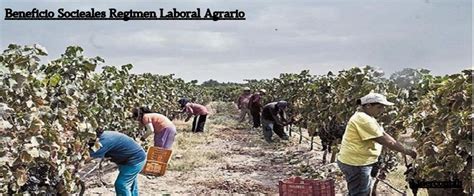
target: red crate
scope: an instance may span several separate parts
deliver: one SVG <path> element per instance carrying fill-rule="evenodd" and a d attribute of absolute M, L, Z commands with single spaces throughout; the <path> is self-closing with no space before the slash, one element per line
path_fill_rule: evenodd
<path fill-rule="evenodd" d="M 152 175 L 163 176 L 167 168 L 167 165 L 171 155 L 172 151 L 170 150 L 165 149 L 157 147 L 151 147 L 148 149 L 147 156 L 147 161 L 142 171 L 142 173 Z"/>
<path fill-rule="evenodd" d="M 334 180 L 331 179 L 327 180 L 321 180 L 303 179 L 300 177 L 292 177 L 283 181 L 279 181 L 279 195 L 284 196 L 335 196 L 335 185 Z"/>

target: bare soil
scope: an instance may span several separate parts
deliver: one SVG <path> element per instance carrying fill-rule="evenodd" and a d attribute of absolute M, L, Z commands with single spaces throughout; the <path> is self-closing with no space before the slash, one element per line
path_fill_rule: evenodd
<path fill-rule="evenodd" d="M 279 195 L 278 182 L 293 176 L 318 176 L 325 179 L 331 178 L 336 181 L 336 195 L 346 195 L 347 191 L 344 180 L 334 163 L 322 166 L 322 153 L 319 139 L 315 138 L 314 149 L 310 151 L 310 142 L 305 140 L 300 144 L 298 135 L 293 133 L 289 141 L 281 140 L 274 134 L 274 143 L 269 144 L 264 141 L 261 130 L 252 130 L 249 125 L 239 124 L 230 117 L 225 124 L 220 120 L 211 118 L 208 122 L 204 133 L 197 134 L 189 132 L 190 122 L 175 121 L 179 131 L 173 150 L 173 154 L 169 164 L 169 168 L 164 176 L 157 177 L 140 174 L 138 178 L 139 184 L 139 191 L 141 195 L 259 195 Z M 85 195 L 114 195 L 113 183 L 119 171 L 113 170 L 104 173 L 103 178 L 107 185 L 102 186 L 93 174 L 86 184 L 87 188 Z M 189 150 L 196 150 L 196 152 L 209 152 L 212 156 L 201 163 L 188 161 L 189 165 L 184 165 L 183 160 L 187 159 L 192 160 L 198 157 L 190 157 Z M 190 149 L 179 141 L 189 139 L 183 137 L 202 137 L 204 141 L 195 145 Z M 379 195 L 398 195 L 383 185 L 379 185 Z"/>

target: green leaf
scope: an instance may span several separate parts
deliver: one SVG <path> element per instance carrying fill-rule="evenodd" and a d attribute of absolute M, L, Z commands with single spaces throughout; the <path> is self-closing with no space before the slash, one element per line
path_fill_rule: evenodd
<path fill-rule="evenodd" d="M 48 55 L 46 48 L 45 48 L 42 46 L 38 44 L 34 44 L 34 47 L 39 55 L 43 55 L 44 56 Z"/>
<path fill-rule="evenodd" d="M 49 80 L 49 85 L 55 87 L 56 87 L 61 80 L 62 78 L 60 74 L 57 73 L 53 75 Z"/>
<path fill-rule="evenodd" d="M 22 170 L 18 169 L 14 174 L 14 176 L 16 179 L 16 184 L 20 187 L 22 186 L 27 182 L 28 178 L 26 170 L 20 169 Z"/>
<path fill-rule="evenodd" d="M 27 107 L 30 108 L 34 105 L 34 102 L 32 100 L 28 100 L 26 103 Z"/>
<path fill-rule="evenodd" d="M 85 70 L 88 71 L 94 71 L 96 68 L 96 64 L 93 64 L 89 62 L 86 62 L 84 65 Z"/>
<path fill-rule="evenodd" d="M 35 148 L 32 148 L 26 151 L 32 158 L 36 158 L 40 156 L 40 153 L 38 148 L 34 147 Z"/>
<path fill-rule="evenodd" d="M 23 151 L 20 156 L 20 160 L 25 163 L 30 163 L 33 159 L 32 155 L 26 151 Z"/>
<path fill-rule="evenodd" d="M 128 71 L 132 69 L 133 67 L 133 65 L 131 64 L 125 64 L 127 65 L 122 65 L 121 68 Z"/>

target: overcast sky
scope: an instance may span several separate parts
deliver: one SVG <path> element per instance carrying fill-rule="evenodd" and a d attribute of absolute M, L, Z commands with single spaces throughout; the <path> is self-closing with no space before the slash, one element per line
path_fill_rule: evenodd
<path fill-rule="evenodd" d="M 11 43 L 26 45 L 37 43 L 48 49 L 50 59 L 58 58 L 69 45 L 78 45 L 84 48 L 86 56 L 94 57 L 99 56 L 105 59 L 105 65 L 121 65 L 130 63 L 134 65 L 133 72 L 138 73 L 148 72 L 160 74 L 174 74 L 188 81 L 194 79 L 201 81 L 212 79 L 220 81 L 242 82 L 243 79 L 260 79 L 277 77 L 282 72 L 298 72 L 308 68 L 312 74 L 323 74 L 356 66 L 371 65 L 381 68 L 387 75 L 407 67 L 429 69 L 434 74 L 451 74 L 472 67 L 472 0 L 354 0 L 350 1 L 332 0 L 283 1 L 279 0 L 257 1 L 206 0 L 196 1 L 96 1 L 50 1 L 1 0 L 0 46 L 4 49 Z M 174 8 L 181 10 L 209 9 L 216 10 L 240 10 L 246 13 L 246 21 L 159 21 L 4 21 L 6 7 L 19 11 L 28 11 L 34 8 L 41 10 L 48 9 L 56 12 L 61 6 L 67 10 L 79 10 L 87 11 L 93 8 L 106 11 L 110 8 L 121 10 L 159 11 L 160 7 L 166 10 Z"/>

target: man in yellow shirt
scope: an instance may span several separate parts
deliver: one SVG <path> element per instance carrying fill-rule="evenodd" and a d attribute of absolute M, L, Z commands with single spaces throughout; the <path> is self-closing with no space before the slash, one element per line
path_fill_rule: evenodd
<path fill-rule="evenodd" d="M 370 93 L 357 101 L 360 106 L 355 114 L 350 118 L 343 136 L 337 163 L 339 167 L 345 176 L 350 196 L 365 196 L 370 194 L 370 187 L 371 183 L 370 174 L 373 166 L 377 161 L 382 149 L 382 145 L 399 152 L 409 155 L 415 159 L 417 153 L 411 149 L 407 149 L 384 131 L 375 118 L 384 112 L 385 106 L 390 106 L 394 104 L 387 101 L 384 95 L 376 93 Z"/>

